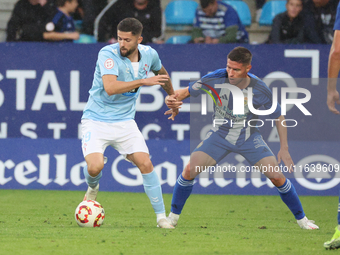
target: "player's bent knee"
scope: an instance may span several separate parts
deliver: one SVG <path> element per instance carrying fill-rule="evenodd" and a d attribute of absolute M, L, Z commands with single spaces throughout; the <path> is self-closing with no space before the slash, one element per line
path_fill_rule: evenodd
<path fill-rule="evenodd" d="M 191 180 L 195 178 L 196 178 L 196 176 L 200 174 L 201 170 L 200 172 L 200 169 L 197 169 L 197 166 L 193 164 L 190 165 L 189 164 L 186 172 L 187 174 L 187 178 L 185 179 Z"/>
<path fill-rule="evenodd" d="M 139 168 L 141 172 L 142 173 L 144 174 L 149 173 L 153 171 L 153 165 L 150 159 L 148 158 L 138 165 Z"/>
<path fill-rule="evenodd" d="M 285 180 L 285 177 L 280 177 L 276 178 L 270 178 L 270 179 L 274 186 L 278 187 L 282 186 L 285 182 L 286 178 Z"/>
<path fill-rule="evenodd" d="M 104 166 L 104 163 L 98 162 L 100 163 L 92 163 L 88 164 L 88 172 L 90 176 L 94 177 L 98 175 L 100 173 Z"/>
<path fill-rule="evenodd" d="M 190 168 L 190 163 L 188 163 L 184 169 L 182 175 L 186 180 L 191 180 L 193 179 Z"/>

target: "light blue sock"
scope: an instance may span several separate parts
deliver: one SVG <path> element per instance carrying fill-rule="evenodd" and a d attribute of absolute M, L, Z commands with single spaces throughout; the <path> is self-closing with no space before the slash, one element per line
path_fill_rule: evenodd
<path fill-rule="evenodd" d="M 291 211 L 297 220 L 304 218 L 305 214 L 298 196 L 293 185 L 287 178 L 285 182 L 282 186 L 278 187 L 277 188 L 281 198 Z"/>
<path fill-rule="evenodd" d="M 94 188 L 96 187 L 99 182 L 99 181 L 102 176 L 102 172 L 100 172 L 97 176 L 93 177 L 89 175 L 87 168 L 87 164 L 83 169 L 83 172 L 85 177 L 86 183 L 87 183 L 89 187 Z"/>
<path fill-rule="evenodd" d="M 175 185 L 171 204 L 171 212 L 175 213 L 176 214 L 181 214 L 183 208 L 186 202 L 192 191 L 194 183 L 194 180 L 187 180 L 180 174 Z"/>
<path fill-rule="evenodd" d="M 156 214 L 163 213 L 165 213 L 165 209 L 162 195 L 162 191 L 158 176 L 155 171 L 151 171 L 153 172 L 146 174 L 142 174 L 143 178 L 143 184 L 145 192 L 149 198 L 153 208 Z"/>

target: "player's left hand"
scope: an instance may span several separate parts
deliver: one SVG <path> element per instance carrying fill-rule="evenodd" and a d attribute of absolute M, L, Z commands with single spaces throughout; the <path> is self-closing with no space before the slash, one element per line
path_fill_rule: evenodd
<path fill-rule="evenodd" d="M 164 113 L 164 115 L 168 115 L 172 114 L 171 115 L 170 117 L 167 118 L 172 120 L 174 121 L 175 116 L 177 116 L 179 112 L 179 109 L 177 108 L 173 108 L 168 110 Z"/>
<path fill-rule="evenodd" d="M 282 160 L 286 167 L 287 166 L 289 168 L 289 172 L 290 174 L 293 170 L 294 163 L 292 159 L 288 150 L 284 149 L 280 149 L 280 151 L 279 151 L 277 156 L 279 165 L 281 161 Z"/>

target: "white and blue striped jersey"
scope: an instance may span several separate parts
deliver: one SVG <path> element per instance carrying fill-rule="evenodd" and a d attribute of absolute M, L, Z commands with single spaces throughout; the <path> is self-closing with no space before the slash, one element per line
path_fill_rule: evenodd
<path fill-rule="evenodd" d="M 148 73 L 151 71 L 158 71 L 161 69 L 162 65 L 157 52 L 149 46 L 142 45 L 138 45 L 138 49 L 140 54 L 138 76 L 135 76 L 131 61 L 127 58 L 121 56 L 120 51 L 119 44 L 118 43 L 102 47 L 99 53 L 95 69 L 94 77 L 91 89 L 89 91 L 89 98 L 83 113 L 82 119 L 89 119 L 112 123 L 134 119 L 136 108 L 135 110 L 136 101 L 140 92 L 139 88 L 133 90 L 122 94 L 117 94 L 109 96 L 104 89 L 102 78 L 103 75 L 116 75 L 118 81 L 123 81 L 127 82 L 135 80 L 147 78 Z"/>
<path fill-rule="evenodd" d="M 227 27 L 234 26 L 234 25 L 238 26 L 237 41 L 241 43 L 248 43 L 248 34 L 245 28 L 241 22 L 239 17 L 236 11 L 229 5 L 222 2 L 218 1 L 218 9 L 216 13 L 213 17 L 207 16 L 204 12 L 200 6 L 196 11 L 195 19 L 194 23 L 194 27 L 198 27 L 202 29 L 203 35 L 206 37 L 216 38 L 220 38 L 221 36 L 225 35 L 225 31 Z"/>
<path fill-rule="evenodd" d="M 229 142 L 234 145 L 241 145 L 255 132 L 259 131 L 256 125 L 256 119 L 260 119 L 258 116 L 249 111 L 248 104 L 248 89 L 252 87 L 253 99 L 252 103 L 255 109 L 259 109 L 262 105 L 266 109 L 270 109 L 273 103 L 272 98 L 272 92 L 265 83 L 256 76 L 248 72 L 248 75 L 251 79 L 248 87 L 242 90 L 244 97 L 244 115 L 237 115 L 233 113 L 233 95 L 229 89 L 225 88 L 215 88 L 215 89 L 222 101 L 222 106 L 214 106 L 213 120 L 215 124 L 211 131 L 217 132 Z M 189 88 L 189 92 L 191 96 L 196 97 L 203 93 L 207 92 L 197 88 L 204 87 L 203 82 L 214 88 L 215 84 L 229 84 L 227 70 L 224 68 L 215 71 L 204 76 L 198 81 L 190 83 Z M 277 104 L 276 110 L 268 116 L 271 119 L 277 119 L 281 114 L 281 108 L 279 104 Z M 248 121 L 255 120 L 250 122 L 251 126 L 248 125 Z M 210 90 L 206 86 L 205 90 Z"/>

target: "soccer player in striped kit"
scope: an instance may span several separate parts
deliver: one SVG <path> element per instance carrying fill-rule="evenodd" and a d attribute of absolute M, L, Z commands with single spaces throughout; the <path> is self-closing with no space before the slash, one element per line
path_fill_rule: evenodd
<path fill-rule="evenodd" d="M 296 219 L 299 226 L 303 229 L 318 229 L 319 227 L 306 217 L 299 198 L 292 183 L 285 177 L 281 171 L 275 169 L 280 169 L 278 165 L 281 161 L 292 170 L 294 164 L 288 151 L 287 132 L 287 128 L 280 123 L 286 119 L 281 114 L 281 108 L 279 104 L 276 105 L 276 109 L 273 113 L 269 115 L 269 119 L 276 119 L 275 123 L 277 128 L 280 140 L 280 150 L 277 155 L 278 161 L 271 150 L 265 142 L 255 124 L 251 126 L 247 125 L 248 120 L 257 119 L 256 115 L 249 111 L 248 106 L 242 102 L 244 106 L 244 114 L 237 115 L 233 113 L 233 102 L 236 98 L 229 89 L 223 88 L 215 89 L 221 99 L 220 105 L 214 107 L 214 120 L 219 120 L 223 119 L 229 122 L 213 122 L 218 124 L 208 132 L 205 139 L 201 142 L 191 154 L 190 161 L 179 176 L 173 192 L 173 196 L 171 206 L 171 212 L 168 218 L 172 225 L 176 226 L 180 215 L 187 199 L 190 195 L 194 184 L 194 179 L 201 172 L 196 170 L 196 166 L 203 168 L 210 166 L 214 166 L 227 155 L 231 152 L 238 153 L 245 157 L 250 164 L 261 169 L 276 187 L 282 200 L 291 211 Z M 250 73 L 252 55 L 250 51 L 243 47 L 236 47 L 228 54 L 227 67 L 222 69 L 217 70 L 204 76 L 198 81 L 190 83 L 189 87 L 174 91 L 176 96 L 167 96 L 166 103 L 171 110 L 167 111 L 166 114 L 171 114 L 174 118 L 172 109 L 178 107 L 182 104 L 182 100 L 190 96 L 197 96 L 204 92 L 199 88 L 207 85 L 212 87 L 216 84 L 221 84 L 226 83 L 237 87 L 248 95 L 248 89 L 252 88 L 253 97 L 252 102 L 255 109 L 259 109 L 262 105 L 266 109 L 271 109 L 273 104 L 272 99 L 272 93 L 265 83 L 254 75 Z M 275 170 L 267 171 L 270 167 Z M 233 121 L 233 126 L 230 125 L 230 121 Z"/>

